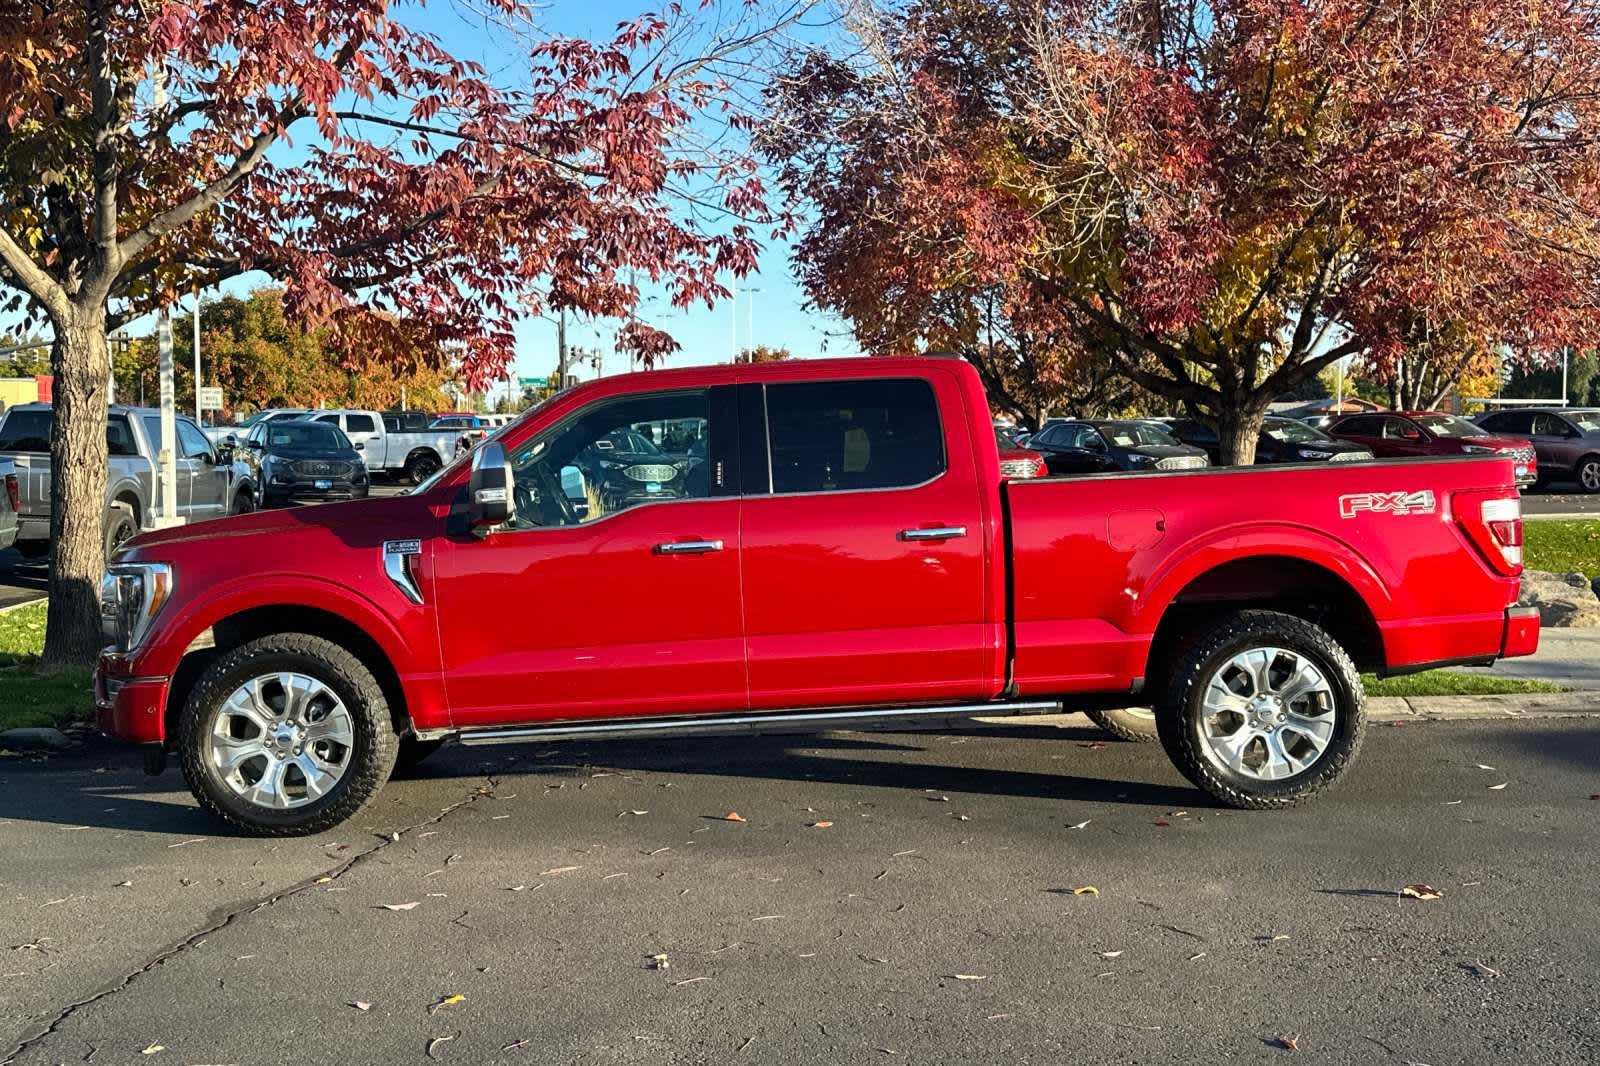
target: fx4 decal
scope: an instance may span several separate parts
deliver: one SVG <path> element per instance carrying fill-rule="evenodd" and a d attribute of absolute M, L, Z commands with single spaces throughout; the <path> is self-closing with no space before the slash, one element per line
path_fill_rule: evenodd
<path fill-rule="evenodd" d="M 1433 514 L 1436 510 L 1436 498 L 1431 490 L 1414 491 L 1360 493 L 1341 496 L 1339 500 L 1341 518 L 1352 518 L 1362 513 L 1402 515 Z"/>

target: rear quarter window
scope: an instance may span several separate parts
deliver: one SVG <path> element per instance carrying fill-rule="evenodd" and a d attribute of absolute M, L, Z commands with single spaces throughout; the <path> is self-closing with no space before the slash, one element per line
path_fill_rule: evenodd
<path fill-rule="evenodd" d="M 46 410 L 13 410 L 5 414 L 0 426 L 0 450 L 36 453 L 48 453 L 52 421 L 51 411 Z"/>

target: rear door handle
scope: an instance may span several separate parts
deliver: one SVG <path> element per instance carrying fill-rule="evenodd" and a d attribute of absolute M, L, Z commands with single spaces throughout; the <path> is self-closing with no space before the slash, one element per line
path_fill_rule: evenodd
<path fill-rule="evenodd" d="M 720 551 L 724 548 L 723 540 L 697 540 L 693 541 L 669 542 L 656 545 L 655 550 L 657 554 L 674 555 L 701 554 Z"/>
<path fill-rule="evenodd" d="M 966 536 L 967 530 L 965 526 L 948 526 L 950 527 L 918 528 L 902 530 L 899 535 L 899 539 L 903 541 L 924 541 L 954 539 Z"/>

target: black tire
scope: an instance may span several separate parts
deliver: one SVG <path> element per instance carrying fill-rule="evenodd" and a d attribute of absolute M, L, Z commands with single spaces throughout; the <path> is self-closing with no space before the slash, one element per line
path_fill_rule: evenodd
<path fill-rule="evenodd" d="M 444 739 L 420 739 L 411 735 L 399 739 L 398 752 L 393 771 L 396 775 L 408 773 L 416 768 L 440 748 L 444 743 Z"/>
<path fill-rule="evenodd" d="M 398 741 L 381 687 L 362 661 L 329 640 L 307 634 L 279 633 L 255 639 L 222 655 L 205 670 L 191 692 L 180 717 L 176 739 L 185 777 L 200 806 L 239 830 L 256 836 L 287 836 L 319 833 L 346 821 L 370 801 L 389 778 L 397 756 Z M 280 670 L 290 670 L 315 678 L 333 691 L 350 714 L 354 734 L 344 774 L 323 796 L 303 806 L 281 809 L 259 806 L 234 793 L 210 762 L 212 720 L 226 698 L 246 680 Z"/>
<path fill-rule="evenodd" d="M 254 495 L 250 490 L 241 490 L 235 497 L 230 514 L 235 515 L 241 515 L 251 513 L 256 510 Z"/>
<path fill-rule="evenodd" d="M 131 512 L 124 504 L 114 504 L 106 522 L 104 546 L 105 558 L 108 564 L 122 544 L 137 534 L 137 525 Z"/>
<path fill-rule="evenodd" d="M 1600 493 L 1600 455 L 1590 455 L 1582 457 L 1574 467 L 1574 477 L 1578 484 L 1580 491 L 1589 494 Z"/>
<path fill-rule="evenodd" d="M 419 485 L 441 468 L 442 464 L 438 456 L 429 451 L 421 451 L 409 457 L 404 470 L 405 475 L 412 485 Z"/>
<path fill-rule="evenodd" d="M 269 510 L 284 506 L 285 502 L 283 499 L 265 493 L 264 492 L 259 501 L 259 509 L 264 510 Z"/>
<path fill-rule="evenodd" d="M 1227 806 L 1260 810 L 1286 808 L 1329 787 L 1344 773 L 1359 751 L 1365 720 L 1365 694 L 1356 668 L 1345 650 L 1322 628 L 1296 616 L 1265 610 L 1247 610 L 1228 616 L 1178 650 L 1155 711 L 1162 745 L 1175 765 L 1190 781 Z M 1220 765 L 1206 755 L 1201 709 L 1205 686 L 1235 655 L 1252 648 L 1280 648 L 1309 659 L 1327 681 L 1332 698 L 1333 729 L 1322 753 L 1309 767 L 1289 776 L 1267 781 Z"/>
<path fill-rule="evenodd" d="M 1144 743 L 1157 740 L 1159 736 L 1153 712 L 1140 708 L 1119 708 L 1115 709 L 1096 709 L 1085 711 L 1086 715 L 1101 729 L 1125 741 Z"/>

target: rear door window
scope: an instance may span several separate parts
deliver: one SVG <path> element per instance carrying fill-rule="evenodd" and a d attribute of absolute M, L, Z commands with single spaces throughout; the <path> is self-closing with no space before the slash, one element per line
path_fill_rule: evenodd
<path fill-rule="evenodd" d="M 871 379 L 767 385 L 766 402 L 772 492 L 777 493 L 805 493 L 910 487 L 938 478 L 947 469 L 944 440 L 935 394 L 928 382 L 918 379 Z"/>
<path fill-rule="evenodd" d="M 360 414 L 351 414 L 346 417 L 345 429 L 347 433 L 372 433 L 376 431 L 374 421 L 370 415 Z"/>
<path fill-rule="evenodd" d="M 49 453 L 52 415 L 50 410 L 35 409 L 31 410 L 13 410 L 6 415 L 0 427 L 0 450 L 5 450 L 36 453 Z"/>

